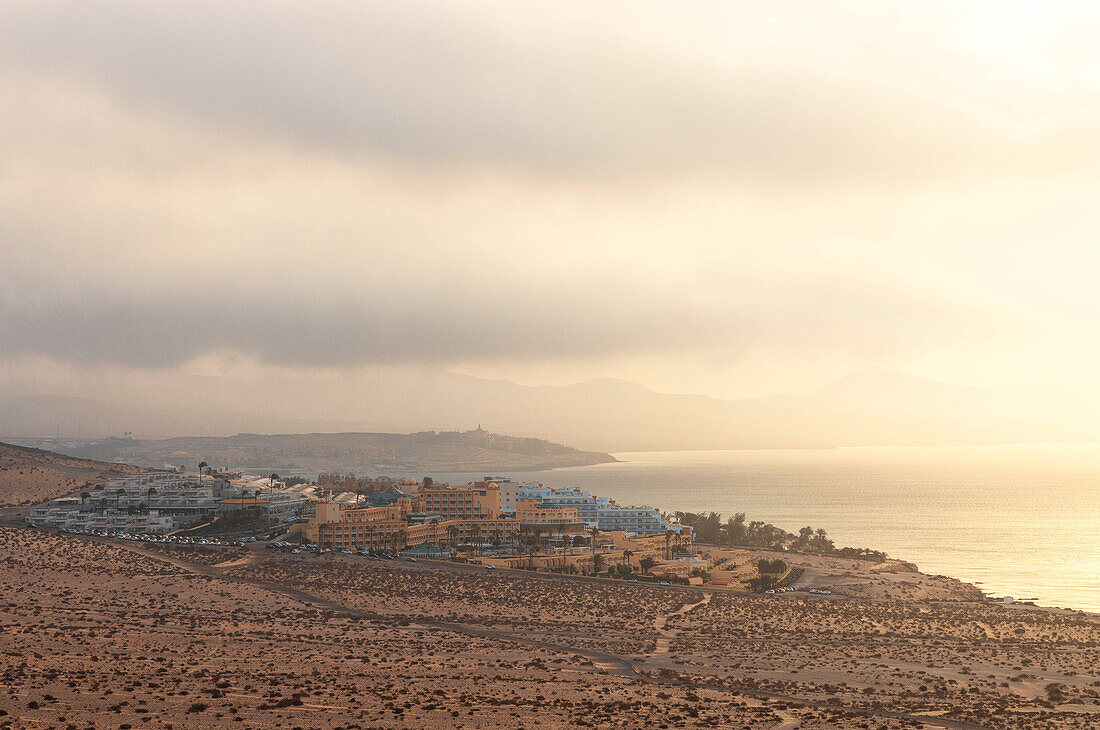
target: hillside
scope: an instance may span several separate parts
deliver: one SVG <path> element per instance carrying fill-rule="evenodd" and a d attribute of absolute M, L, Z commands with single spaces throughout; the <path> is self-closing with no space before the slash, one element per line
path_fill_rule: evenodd
<path fill-rule="evenodd" d="M 567 466 L 579 466 L 615 461 L 609 454 L 582 451 L 540 439 L 512 437 L 476 430 L 463 432 L 425 432 L 409 434 L 375 433 L 326 433 L 269 435 L 242 434 L 226 437 L 186 437 L 158 440 L 111 439 L 58 446 L 69 453 L 81 456 L 160 467 L 168 465 L 192 468 L 201 460 L 220 467 L 236 469 L 318 472 L 333 470 L 361 474 L 456 471 L 481 472 L 535 470 Z"/>
<path fill-rule="evenodd" d="M 116 464 L 73 457 L 38 449 L 0 443 L 0 505 L 6 506 L 36 503 L 74 492 L 85 486 L 110 480 L 122 475 L 144 472 L 148 470 L 127 464 Z"/>
<path fill-rule="evenodd" d="M 58 441 L 41 439 L 49 433 L 64 439 L 130 433 L 142 439 L 161 439 L 187 434 L 218 436 L 253 433 L 305 434 L 310 433 L 405 433 L 432 429 L 456 431 L 480 422 L 496 432 L 535 437 L 599 452 L 662 450 L 830 448 L 845 446 L 912 446 L 1097 441 L 1100 437 L 1097 405 L 1075 394 L 1020 388 L 960 386 L 882 370 L 861 371 L 809 394 L 733 399 L 656 392 L 626 381 L 603 379 L 562 386 L 530 386 L 449 373 L 394 369 L 320 392 L 277 377 L 259 387 L 228 377 L 206 378 L 163 402 L 138 408 L 64 396 L 31 396 L 0 398 L 0 439 L 50 448 Z M 183 447 L 187 454 L 221 446 L 221 441 L 199 448 L 189 441 Z M 126 454 L 109 451 L 80 454 L 109 459 Z M 495 456 L 487 453 L 485 462 L 470 469 L 491 468 Z M 228 403 L 243 403 L 238 413 L 225 411 Z M 442 461 L 467 461 L 469 454 L 457 454 Z"/>

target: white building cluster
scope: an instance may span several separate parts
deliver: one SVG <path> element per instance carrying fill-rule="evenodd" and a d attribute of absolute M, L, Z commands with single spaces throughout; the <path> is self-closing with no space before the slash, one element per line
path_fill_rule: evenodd
<path fill-rule="evenodd" d="M 94 489 L 41 503 L 33 508 L 28 522 L 36 526 L 75 530 L 120 530 L 158 534 L 167 534 L 196 521 L 246 508 L 258 508 L 270 524 L 289 521 L 297 517 L 306 501 L 300 495 L 276 488 L 252 489 L 238 487 L 223 479 L 179 474 L 150 474 L 114 480 Z"/>
<path fill-rule="evenodd" d="M 645 506 L 621 506 L 609 497 L 601 497 L 579 489 L 563 488 L 557 489 L 535 484 L 522 484 L 505 480 L 498 480 L 501 496 L 501 509 L 505 514 L 514 513 L 519 500 L 533 499 L 548 507 L 572 507 L 577 509 L 578 517 L 590 527 L 605 531 L 624 531 L 637 534 L 662 533 L 670 529 L 670 523 L 656 508 Z"/>

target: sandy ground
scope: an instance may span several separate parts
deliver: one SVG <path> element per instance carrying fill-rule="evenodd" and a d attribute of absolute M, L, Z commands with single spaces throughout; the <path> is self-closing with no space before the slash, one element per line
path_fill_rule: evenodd
<path fill-rule="evenodd" d="M 750 553 L 754 562 L 760 559 L 782 559 L 789 565 L 803 568 L 803 575 L 791 585 L 805 589 L 814 588 L 830 590 L 835 595 L 880 600 L 974 601 L 983 599 L 983 593 L 976 587 L 952 577 L 923 574 L 916 570 L 911 564 L 896 560 L 888 560 L 882 563 L 868 561 L 807 554 L 752 549 Z"/>
<path fill-rule="evenodd" d="M 100 484 L 125 474 L 144 473 L 148 469 L 122 464 L 112 464 L 68 457 L 35 449 L 29 449 L 0 443 L 0 506 L 33 504 L 79 491 L 94 484 Z"/>
<path fill-rule="evenodd" d="M 353 556 L 293 556 L 260 549 L 190 558 L 186 550 L 147 554 L 137 545 L 0 527 L 0 713 L 0 725 L 43 728 L 208 727 L 260 728 L 639 727 L 829 728 L 976 727 L 1007 728 L 1100 727 L 1100 619 L 1091 615 L 1012 610 L 977 602 L 841 597 L 835 600 L 795 594 L 771 597 L 540 576 L 431 563 L 379 562 Z"/>

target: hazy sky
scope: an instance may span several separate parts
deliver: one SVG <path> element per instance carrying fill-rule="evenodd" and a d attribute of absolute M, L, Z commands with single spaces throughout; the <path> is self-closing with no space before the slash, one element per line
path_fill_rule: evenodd
<path fill-rule="evenodd" d="M 875 365 L 959 383 L 1061 385 L 1095 392 L 1100 358 L 1100 7 L 1086 2 L 554 2 L 121 2 L 0 1 L 0 393 L 75 392 L 94 398 L 127 381 L 171 384 L 186 375 L 227 375 L 260 381 L 273 371 L 316 385 L 394 365 L 447 370 L 538 385 L 618 376 L 661 390 L 727 397 L 810 390 L 855 370 Z"/>

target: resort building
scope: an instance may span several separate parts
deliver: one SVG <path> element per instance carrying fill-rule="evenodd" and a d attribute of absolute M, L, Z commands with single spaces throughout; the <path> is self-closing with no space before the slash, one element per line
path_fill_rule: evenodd
<path fill-rule="evenodd" d="M 366 499 L 372 506 L 386 506 L 392 504 L 401 498 L 413 499 L 412 488 L 409 492 L 403 491 L 394 486 L 393 485 L 381 492 L 367 496 Z"/>
<path fill-rule="evenodd" d="M 421 488 L 417 493 L 417 499 L 420 504 L 419 511 L 438 513 L 445 519 L 483 519 L 497 517 L 501 512 L 500 489 L 495 483 L 478 483 L 465 487 L 458 488 L 442 487 L 433 487 Z"/>
<path fill-rule="evenodd" d="M 611 500 L 573 489 L 549 489 L 536 484 L 519 484 L 506 480 L 476 482 L 463 487 L 431 486 L 421 487 L 413 497 L 395 490 L 389 492 L 385 504 L 365 508 L 333 500 L 322 500 L 317 503 L 315 515 L 304 528 L 305 539 L 323 548 L 396 551 L 425 542 L 448 547 L 466 544 L 497 547 L 516 544 L 521 532 L 529 536 L 554 539 L 583 534 L 596 530 L 635 536 L 652 536 L 667 554 L 672 539 L 669 522 L 656 510 L 649 507 L 621 507 Z M 686 538 L 677 536 L 678 544 Z"/>
<path fill-rule="evenodd" d="M 572 507 L 546 504 L 536 500 L 519 500 L 515 514 L 522 528 L 534 528 L 558 535 L 565 534 L 582 534 L 589 530 L 587 523 L 580 519 L 576 508 Z"/>
<path fill-rule="evenodd" d="M 517 504 L 519 500 L 519 490 L 523 487 L 527 487 L 536 488 L 540 486 L 536 484 L 521 484 L 508 479 L 495 478 L 485 477 L 485 484 L 496 484 L 500 495 L 500 508 L 502 513 L 509 515 L 514 515 L 517 508 Z"/>
<path fill-rule="evenodd" d="M 545 506 L 571 507 L 577 510 L 578 517 L 590 527 L 603 531 L 622 530 L 638 534 L 661 533 L 670 529 L 670 523 L 655 508 L 647 507 L 621 506 L 608 497 L 601 497 L 576 489 L 557 489 L 528 484 L 517 487 L 517 500 L 536 500 Z"/>
<path fill-rule="evenodd" d="M 179 474 L 149 474 L 114 480 L 84 492 L 48 501 L 35 506 L 28 520 L 31 524 L 73 530 L 108 530 L 165 534 L 172 532 L 185 525 L 246 508 L 256 508 L 270 524 L 290 521 L 296 518 L 305 506 L 305 501 L 300 495 L 277 489 L 242 489 L 223 479 Z"/>
<path fill-rule="evenodd" d="M 518 537 L 520 522 L 513 518 L 504 518 L 496 514 L 491 516 L 457 519 L 433 519 L 415 522 L 411 521 L 423 515 L 424 497 L 411 498 L 398 498 L 389 506 L 356 509 L 351 506 L 326 500 L 318 502 L 314 516 L 305 527 L 304 535 L 308 541 L 329 549 L 362 549 L 396 551 L 408 546 L 428 542 L 450 546 L 467 542 L 510 544 Z M 471 495 L 460 495 L 452 511 L 480 513 L 481 508 L 466 507 L 466 499 Z M 447 507 L 447 500 L 436 498 L 431 503 Z M 472 490 L 452 490 L 458 492 L 468 492 Z"/>

